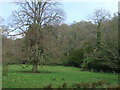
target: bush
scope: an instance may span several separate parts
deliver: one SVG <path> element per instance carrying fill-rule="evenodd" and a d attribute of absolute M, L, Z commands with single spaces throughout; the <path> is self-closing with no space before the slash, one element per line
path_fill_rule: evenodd
<path fill-rule="evenodd" d="M 104 49 L 99 49 L 101 50 L 97 50 L 94 54 L 95 55 L 91 56 L 85 57 L 84 61 L 81 66 L 83 70 L 90 70 L 99 72 L 103 71 L 101 72 L 119 72 L 117 62 L 116 63 L 117 59 L 116 59 L 113 57 L 112 57 L 110 53 Z"/>
<path fill-rule="evenodd" d="M 70 66 L 81 67 L 82 62 L 83 64 L 84 54 L 84 50 L 80 49 L 78 49 L 71 51 L 71 52 L 69 56 L 67 56 L 67 63 L 66 61 L 65 65 Z"/>

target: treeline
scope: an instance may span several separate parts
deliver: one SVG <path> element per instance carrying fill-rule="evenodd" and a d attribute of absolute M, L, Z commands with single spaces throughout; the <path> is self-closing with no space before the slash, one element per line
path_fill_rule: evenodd
<path fill-rule="evenodd" d="M 31 28 L 30 26 L 26 32 L 27 34 L 21 38 L 17 39 L 11 39 L 6 37 L 8 36 L 3 35 L 2 41 L 3 49 L 3 57 L 4 63 L 11 64 L 30 64 L 33 62 L 30 58 L 31 55 L 31 58 L 35 56 L 34 50 L 29 50 L 29 47 L 33 45 L 36 38 L 41 44 L 42 42 L 42 49 L 43 50 L 39 51 L 39 47 L 37 52 L 42 52 L 43 56 L 41 62 L 40 60 L 39 65 L 60 65 L 73 66 L 81 68 L 82 70 L 86 70 L 104 72 L 119 72 L 119 68 L 118 65 L 120 65 L 120 61 L 118 53 L 118 15 L 115 14 L 112 18 L 108 20 L 104 20 L 101 24 L 101 32 L 100 30 L 101 36 L 101 45 L 99 49 L 96 49 L 96 48 L 98 44 L 97 24 L 90 21 L 84 21 L 76 22 L 70 25 L 65 24 L 59 25 L 48 25 L 43 28 L 42 29 L 42 35 L 35 38 L 34 37 L 39 33 L 34 31 L 31 32 Z"/>

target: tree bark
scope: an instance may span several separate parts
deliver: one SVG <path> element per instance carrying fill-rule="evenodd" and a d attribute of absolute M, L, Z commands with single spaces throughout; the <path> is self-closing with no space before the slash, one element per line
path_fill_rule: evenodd
<path fill-rule="evenodd" d="M 34 63 L 32 69 L 33 74 L 34 73 L 38 72 L 38 64 Z"/>
<path fill-rule="evenodd" d="M 3 66 L 3 75 L 7 75 L 8 71 L 8 66 L 9 65 L 5 64 Z"/>

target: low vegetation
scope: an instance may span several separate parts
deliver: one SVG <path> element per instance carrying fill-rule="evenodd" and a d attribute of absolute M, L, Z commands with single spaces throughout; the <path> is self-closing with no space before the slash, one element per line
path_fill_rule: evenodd
<path fill-rule="evenodd" d="M 10 65 L 9 67 L 8 74 L 7 76 L 3 76 L 3 88 L 64 88 L 62 87 L 67 88 L 85 88 L 83 87 L 90 88 L 94 87 L 98 88 L 100 87 L 105 88 L 110 87 L 108 88 L 117 87 L 119 85 L 118 82 L 118 74 L 106 73 L 100 73 L 84 71 L 81 71 L 80 68 L 71 67 L 59 66 L 39 66 L 40 72 L 34 73 L 31 72 L 31 70 L 32 66 L 29 66 L 23 69 L 24 68 L 20 65 Z"/>

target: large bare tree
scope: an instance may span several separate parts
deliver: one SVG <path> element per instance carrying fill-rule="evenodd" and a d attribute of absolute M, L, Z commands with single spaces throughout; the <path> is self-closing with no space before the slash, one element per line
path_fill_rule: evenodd
<path fill-rule="evenodd" d="M 43 44 L 44 36 L 43 31 L 45 30 L 44 28 L 49 25 L 53 25 L 61 23 L 61 22 L 63 19 L 63 10 L 61 9 L 61 5 L 57 2 L 49 0 L 40 0 L 42 1 L 34 0 L 30 0 L 29 2 L 26 0 L 23 2 L 19 2 L 15 3 L 18 5 L 19 10 L 15 11 L 14 10 L 13 16 L 14 14 L 14 21 L 12 25 L 14 25 L 15 29 L 11 31 L 17 30 L 15 31 L 20 32 L 16 35 L 21 35 L 21 34 L 25 36 L 24 38 L 25 42 L 26 52 L 26 57 L 27 55 L 30 62 L 31 62 L 33 66 L 32 70 L 33 72 L 37 72 L 38 70 L 38 65 L 43 59 L 44 53 L 44 49 L 45 49 Z"/>

